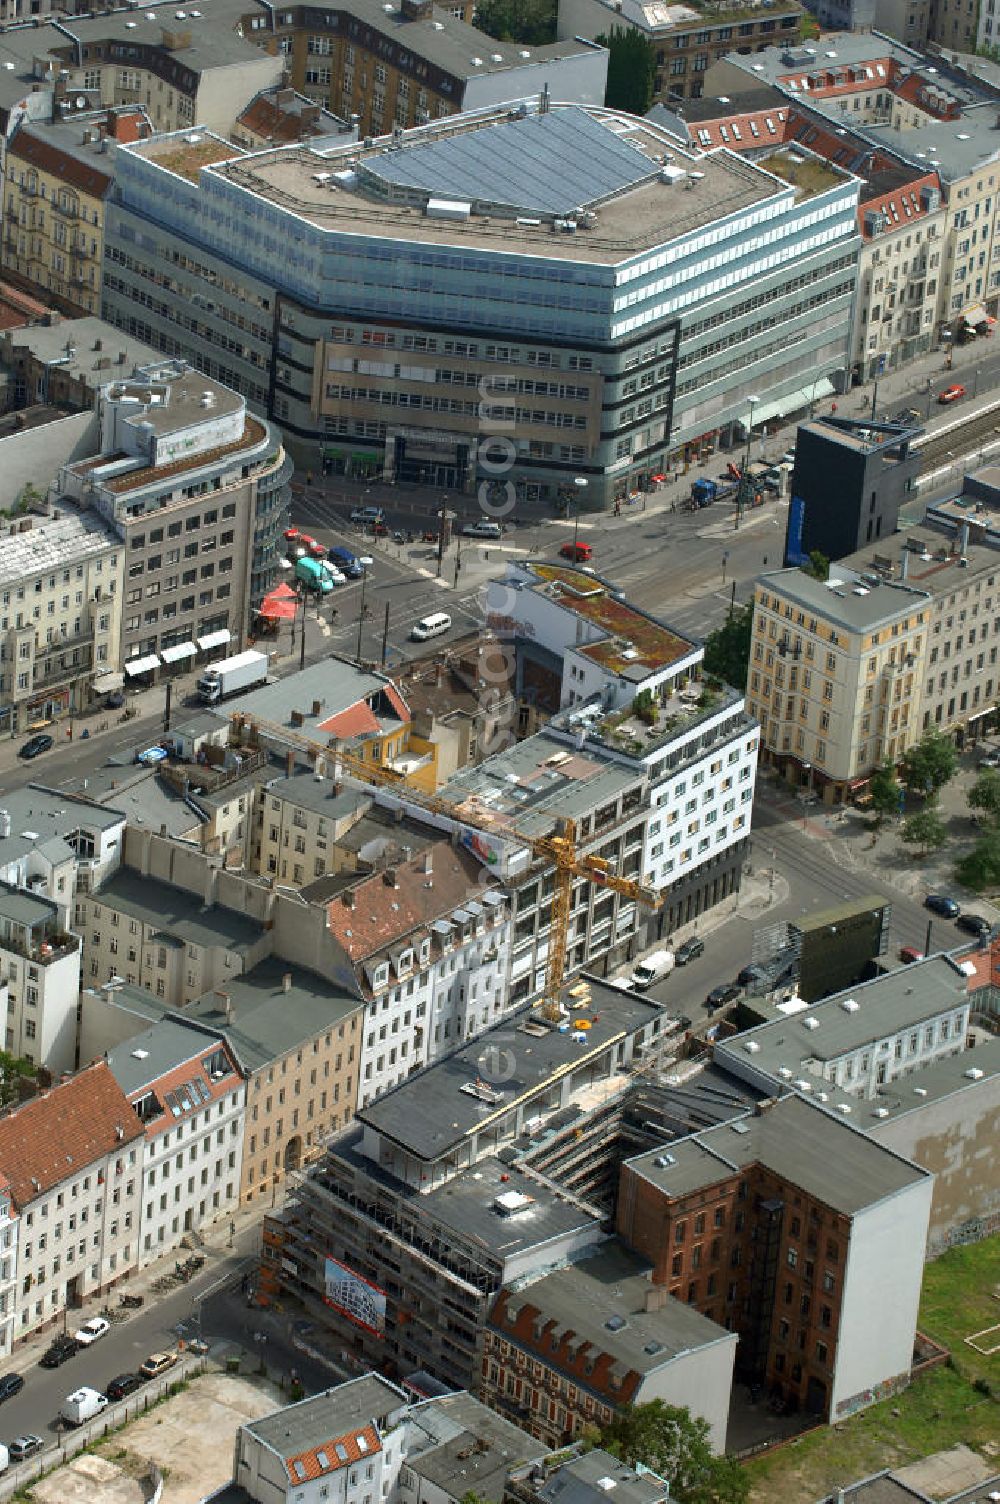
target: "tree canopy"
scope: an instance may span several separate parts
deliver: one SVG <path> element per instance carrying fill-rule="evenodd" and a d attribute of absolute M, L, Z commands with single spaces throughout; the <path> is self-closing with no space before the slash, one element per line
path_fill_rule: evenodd
<path fill-rule="evenodd" d="M 597 43 L 608 48 L 609 55 L 605 102 L 609 108 L 620 109 L 642 117 L 649 109 L 653 98 L 656 70 L 656 53 L 651 43 L 636 30 L 613 27 L 609 35 L 601 35 L 595 38 Z"/>
<path fill-rule="evenodd" d="M 894 814 L 899 810 L 903 790 L 891 763 L 887 762 L 874 771 L 869 782 L 869 792 L 874 810 L 880 818 Z"/>
<path fill-rule="evenodd" d="M 980 810 L 995 825 L 1000 823 L 1000 771 L 991 768 L 982 770 L 967 795 L 967 801 L 971 809 Z"/>
<path fill-rule="evenodd" d="M 753 604 L 749 603 L 734 610 L 723 625 L 708 635 L 705 644 L 704 667 L 706 672 L 714 675 L 742 692 L 746 687 L 750 656 L 753 616 Z"/>
<path fill-rule="evenodd" d="M 903 760 L 903 776 L 907 785 L 913 792 L 927 796 L 935 795 L 954 775 L 958 767 L 958 757 L 954 744 L 945 734 L 932 727 L 925 731 L 921 738 L 906 751 Z"/>
<path fill-rule="evenodd" d="M 957 881 L 976 892 L 1000 888 L 1000 831 L 993 829 L 983 835 L 972 850 L 959 859 L 954 869 Z"/>
<path fill-rule="evenodd" d="M 556 0 L 482 0 L 475 10 L 475 24 L 484 32 L 500 41 L 517 42 L 534 45 L 541 45 L 554 41 L 556 34 Z"/>
<path fill-rule="evenodd" d="M 680 1504 L 745 1504 L 749 1491 L 749 1478 L 734 1460 L 713 1454 L 710 1443 L 708 1423 L 685 1408 L 672 1406 L 659 1399 L 620 1411 L 601 1433 L 601 1444 L 609 1453 L 632 1466 L 642 1463 L 670 1482 L 670 1498 Z"/>
<path fill-rule="evenodd" d="M 940 848 L 947 838 L 947 832 L 944 822 L 936 805 L 932 800 L 928 800 L 921 809 L 917 810 L 904 824 L 901 833 L 901 839 L 905 843 L 919 848 L 920 856 L 926 856 L 929 852 Z"/>
<path fill-rule="evenodd" d="M 28 1060 L 18 1057 L 7 1051 L 0 1050 L 0 1112 L 19 1102 L 19 1083 L 21 1079 L 32 1078 L 36 1075 L 37 1068 Z"/>

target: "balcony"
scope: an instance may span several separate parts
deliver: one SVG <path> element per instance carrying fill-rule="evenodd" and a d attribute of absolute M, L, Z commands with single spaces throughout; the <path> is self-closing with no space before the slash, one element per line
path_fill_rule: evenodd
<path fill-rule="evenodd" d="M 67 220 L 76 221 L 79 217 L 79 208 L 77 204 L 65 205 L 54 199 L 51 202 L 51 209 Z"/>

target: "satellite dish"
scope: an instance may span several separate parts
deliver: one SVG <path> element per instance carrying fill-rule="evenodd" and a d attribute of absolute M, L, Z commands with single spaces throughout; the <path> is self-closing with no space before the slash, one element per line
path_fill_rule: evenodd
<path fill-rule="evenodd" d="M 76 97 L 75 102 L 75 108 L 81 110 L 87 107 L 88 101 L 85 96 L 81 95 Z"/>

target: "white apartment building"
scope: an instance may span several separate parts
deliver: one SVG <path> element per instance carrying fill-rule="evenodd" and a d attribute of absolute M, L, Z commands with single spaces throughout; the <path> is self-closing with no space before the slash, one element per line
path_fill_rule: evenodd
<path fill-rule="evenodd" d="M 93 684 L 119 668 L 124 547 L 121 540 L 100 516 L 60 506 L 44 516 L 30 515 L 0 522 L 0 734 L 21 735 L 33 722 L 59 720 L 90 707 L 94 700 Z"/>
<path fill-rule="evenodd" d="M 507 1006 L 511 932 L 510 901 L 498 885 L 480 883 L 481 867 L 472 855 L 440 839 L 417 856 L 349 886 L 328 904 L 328 931 L 354 973 L 357 989 L 366 1002 L 358 1081 L 358 1106 L 364 1106 L 418 1069 L 495 1023 Z"/>
<path fill-rule="evenodd" d="M 108 1065 L 144 1130 L 137 1260 L 141 1266 L 180 1244 L 184 1234 L 232 1213 L 239 1206 L 246 1086 L 232 1052 L 222 1039 L 175 1019 L 164 1019 L 108 1053 Z"/>
<path fill-rule="evenodd" d="M 517 647 L 519 699 L 541 699 L 555 710 L 547 735 L 581 752 L 613 763 L 621 771 L 632 768 L 646 790 L 647 813 L 639 871 L 646 884 L 664 893 L 662 934 L 729 895 L 737 888 L 750 826 L 760 727 L 745 710 L 743 696 L 702 676 L 703 647 L 626 602 L 597 576 L 569 566 L 537 564 L 509 565 L 507 580 L 494 591 L 493 627 L 512 633 Z"/>
<path fill-rule="evenodd" d="M 29 783 L 3 793 L 0 809 L 0 881 L 50 899 L 59 909 L 60 922 L 65 928 L 81 918 L 77 900 L 80 895 L 98 889 L 120 864 L 126 819 L 125 813 L 64 792 L 57 792 Z"/>
<path fill-rule="evenodd" d="M 17 1304 L 17 1269 L 19 1217 L 13 1202 L 10 1184 L 6 1176 L 0 1174 L 0 1359 L 10 1356 L 16 1335 L 15 1315 Z M 0 986 L 0 1003 L 2 1003 L 4 989 Z"/>
<path fill-rule="evenodd" d="M 14 1339 L 23 1338 L 54 1319 L 66 1308 L 72 1309 L 99 1295 L 136 1264 L 143 1130 L 106 1064 L 101 1061 L 0 1118 L 0 1161 L 9 1180 L 12 1204 L 19 1218 Z"/>
<path fill-rule="evenodd" d="M 79 937 L 63 930 L 57 905 L 33 892 L 0 884 L 0 967 L 7 984 L 6 1012 L 4 1018 L 5 1048 L 17 1056 L 44 1066 L 55 1074 L 75 1067 L 76 1026 L 80 979 Z"/>

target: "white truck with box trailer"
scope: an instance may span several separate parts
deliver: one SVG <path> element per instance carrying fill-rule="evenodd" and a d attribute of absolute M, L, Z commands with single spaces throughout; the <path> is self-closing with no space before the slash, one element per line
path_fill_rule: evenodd
<path fill-rule="evenodd" d="M 247 650 L 212 665 L 204 670 L 197 683 L 198 696 L 203 704 L 214 704 L 235 694 L 264 684 L 267 676 L 268 658 L 266 654 L 255 650 Z"/>

